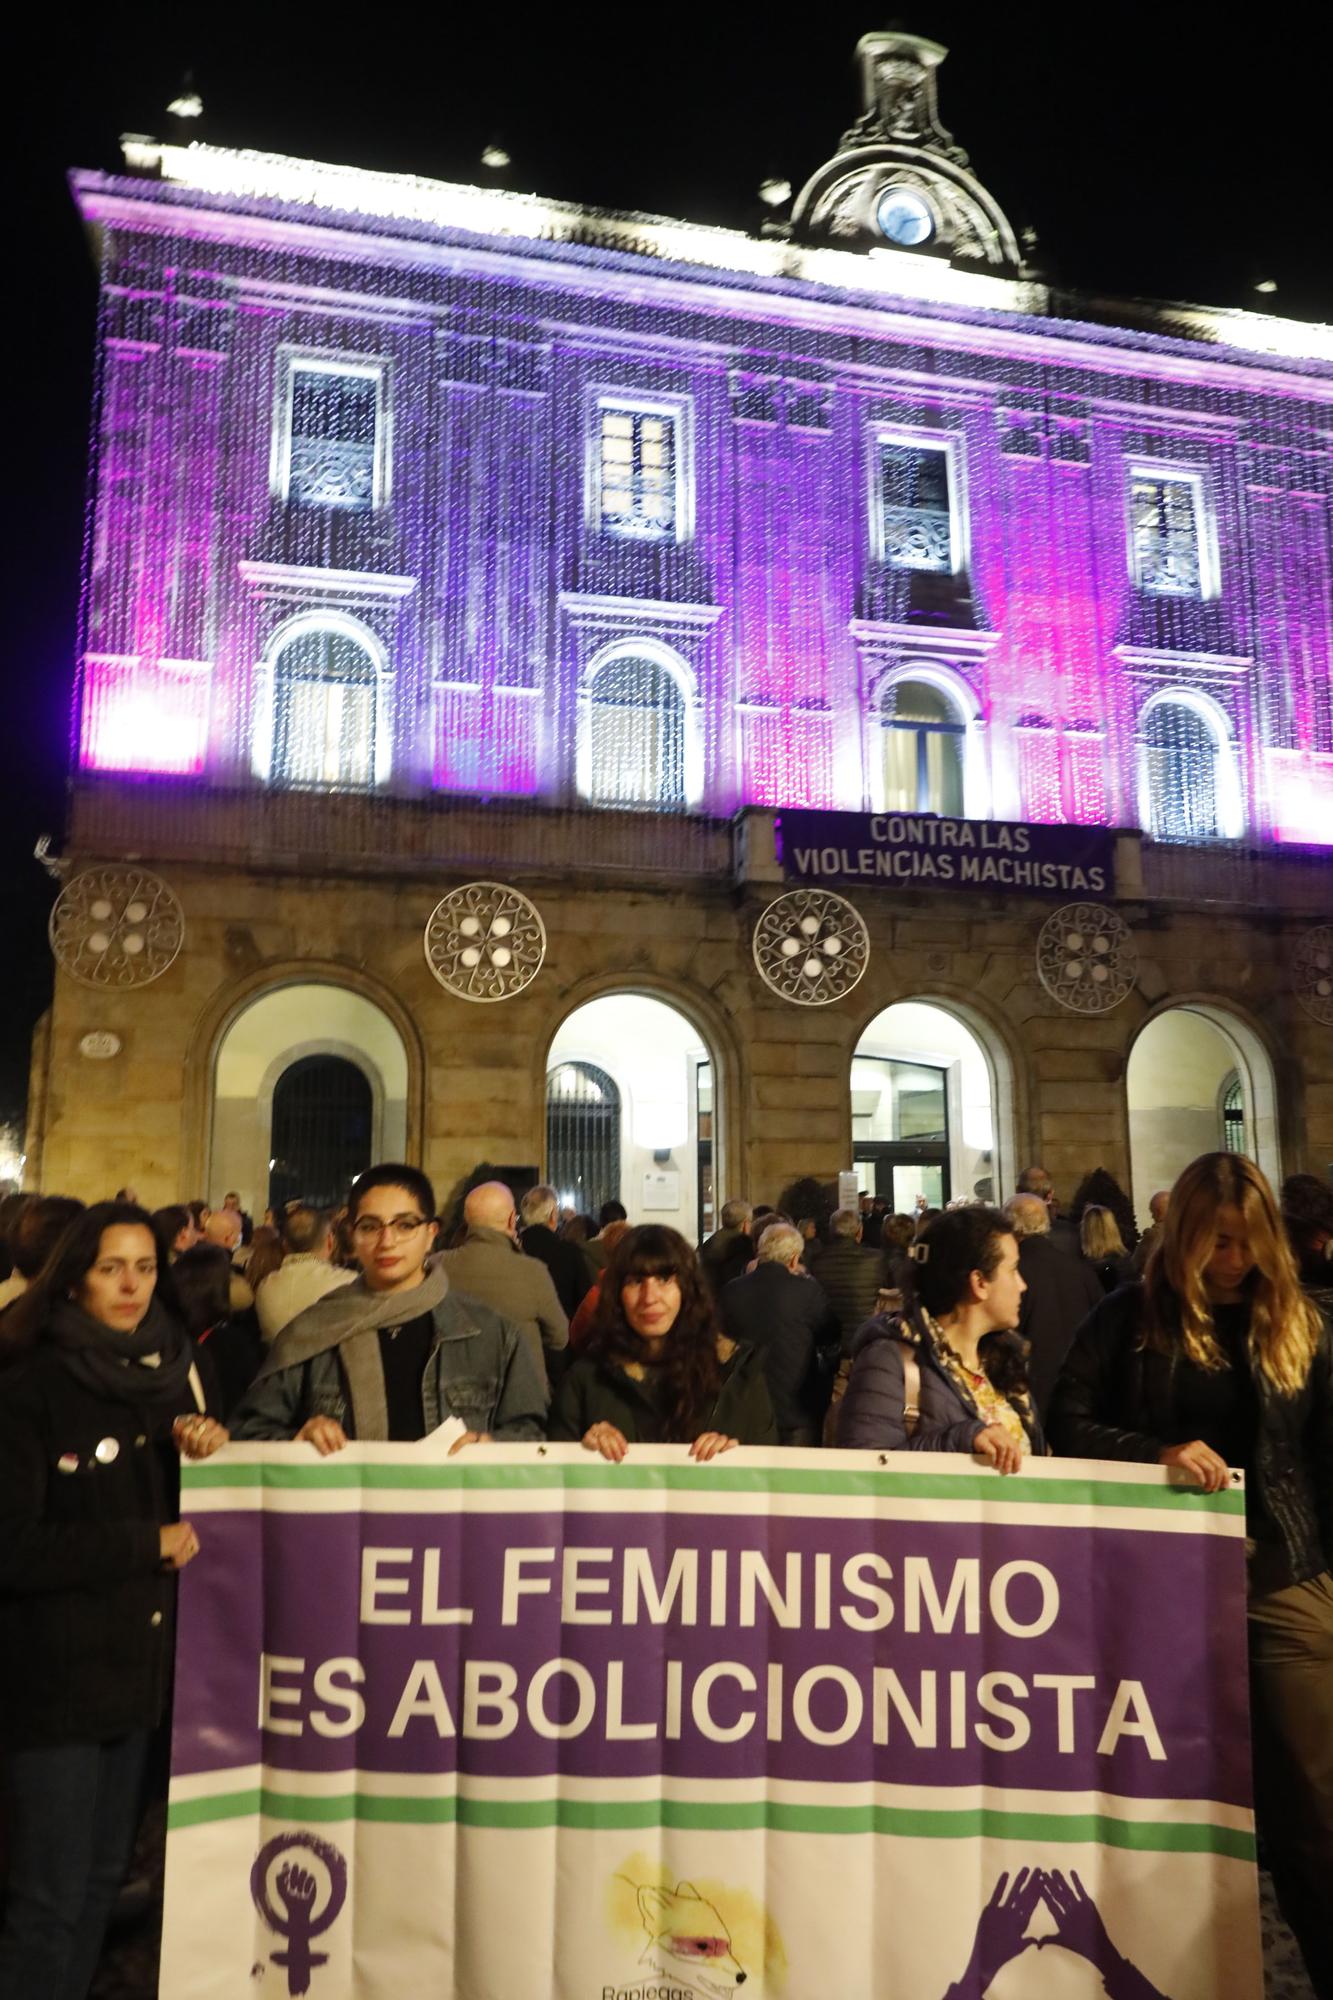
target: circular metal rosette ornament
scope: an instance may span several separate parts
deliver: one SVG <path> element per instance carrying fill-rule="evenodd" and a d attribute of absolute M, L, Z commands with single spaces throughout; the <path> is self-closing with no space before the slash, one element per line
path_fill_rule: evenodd
<path fill-rule="evenodd" d="M 1117 911 L 1100 904 L 1074 903 L 1062 907 L 1047 919 L 1041 930 L 1037 948 L 1038 974 L 1045 989 L 1058 1003 L 1072 1012 L 1089 1015 L 1108 1012 L 1127 998 L 1137 975 L 1137 956 L 1130 931 Z"/>
<path fill-rule="evenodd" d="M 787 893 L 769 905 L 755 924 L 752 955 L 761 977 L 773 991 L 794 1004 L 810 1006 L 829 1004 L 843 997 L 858 983 L 868 964 L 870 945 L 867 929 L 857 910 L 845 899 L 828 891 L 802 889 Z"/>
<path fill-rule="evenodd" d="M 438 903 L 425 926 L 424 947 L 427 964 L 439 983 L 458 998 L 485 1004 L 514 997 L 530 984 L 544 963 L 547 935 L 539 912 L 527 897 L 508 885 L 487 881 L 469 883 L 451 892 Z"/>
<path fill-rule="evenodd" d="M 176 958 L 184 938 L 184 915 L 175 893 L 160 877 L 132 866 L 112 865 L 82 871 L 65 885 L 50 914 L 49 935 L 53 954 L 63 970 L 80 983 L 101 988 L 123 989 L 147 985 L 164 974 Z"/>
<path fill-rule="evenodd" d="M 1325 1025 L 1333 1026 L 1333 926 L 1320 926 L 1308 930 L 1298 941 L 1294 956 L 1294 973 L 1296 992 L 1301 1005 L 1314 1019 Z"/>

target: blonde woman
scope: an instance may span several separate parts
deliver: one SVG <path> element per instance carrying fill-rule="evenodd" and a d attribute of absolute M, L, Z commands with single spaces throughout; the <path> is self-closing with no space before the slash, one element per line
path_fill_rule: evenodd
<path fill-rule="evenodd" d="M 1317 1993 L 1333 1995 L 1333 1415 L 1333 1342 L 1328 1321 L 1303 1292 L 1272 1191 L 1261 1172 L 1243 1156 L 1215 1152 L 1193 1162 L 1178 1179 L 1141 1284 L 1126 1286 L 1100 1303 L 1080 1330 L 1053 1395 L 1047 1427 L 1055 1450 L 1064 1454 L 1166 1464 L 1211 1492 L 1223 1489 L 1234 1466 L 1246 1474 L 1247 1527 L 1251 1541 L 1249 1608 L 1257 1802 L 1283 1911 L 1300 1943 Z"/>
<path fill-rule="evenodd" d="M 1131 1275 L 1130 1259 L 1113 1212 L 1105 1206 L 1090 1205 L 1084 1209 L 1080 1222 L 1080 1246 L 1083 1257 L 1092 1265 L 1104 1292 L 1110 1292 L 1128 1281 Z"/>

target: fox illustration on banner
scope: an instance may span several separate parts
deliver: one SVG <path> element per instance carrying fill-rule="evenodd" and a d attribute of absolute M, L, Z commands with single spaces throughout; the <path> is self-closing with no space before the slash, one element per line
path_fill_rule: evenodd
<path fill-rule="evenodd" d="M 412 1446 L 354 1446 L 328 1462 L 297 1445 L 234 1447 L 184 1473 L 205 1557 L 184 1575 L 161 1991 L 173 2000 L 222 2000 L 244 1990 L 330 2000 L 511 2000 L 518 1994 L 562 2000 L 979 2000 L 986 1994 L 1106 1993 L 1119 2000 L 1259 2000 L 1262 1991 L 1247 1725 L 1243 1493 L 1199 1494 L 1156 1468 L 1045 1460 L 1006 1480 L 957 1456 L 739 1450 L 703 1466 L 677 1447 L 639 1448 L 615 1466 L 572 1447 L 497 1446 L 441 1462 Z"/>

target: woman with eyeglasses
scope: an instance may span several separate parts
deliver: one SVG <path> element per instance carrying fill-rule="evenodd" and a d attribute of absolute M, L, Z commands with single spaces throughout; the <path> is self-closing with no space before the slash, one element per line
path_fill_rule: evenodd
<path fill-rule="evenodd" d="M 1050 1402 L 1049 1431 L 1057 1453 L 1163 1465 L 1211 1493 L 1229 1487 L 1232 1467 L 1244 1470 L 1249 1562 L 1248 1614 L 1256 1799 L 1279 1902 L 1305 1956 L 1316 1992 L 1333 1996 L 1333 1435 L 1333 1339 L 1327 1319 L 1303 1292 L 1272 1191 L 1258 1167 L 1242 1156 L 1219 1151 L 1194 1160 L 1176 1181 L 1141 1283 L 1122 1287 L 1097 1306 L 1077 1334 Z"/>
<path fill-rule="evenodd" d="M 325 1456 L 351 1441 L 418 1441 L 454 1415 L 467 1427 L 453 1448 L 487 1440 L 518 1441 L 545 1437 L 546 1393 L 534 1360 L 519 1330 L 481 1303 L 451 1291 L 444 1271 L 426 1267 L 436 1236 L 434 1190 L 424 1173 L 404 1164 L 385 1164 L 368 1169 L 352 1186 L 347 1219 L 359 1277 L 311 1305 L 281 1331 L 231 1424 L 231 1437 L 246 1441 L 289 1439 L 310 1444 Z"/>

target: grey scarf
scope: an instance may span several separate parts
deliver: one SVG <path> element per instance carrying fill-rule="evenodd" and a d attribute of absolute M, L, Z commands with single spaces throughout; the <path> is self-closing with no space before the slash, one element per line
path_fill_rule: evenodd
<path fill-rule="evenodd" d="M 410 1290 L 385 1293 L 369 1290 L 363 1277 L 326 1295 L 304 1310 L 278 1334 L 256 1379 L 261 1380 L 281 1371 L 304 1364 L 320 1354 L 337 1347 L 351 1402 L 354 1431 L 358 1442 L 387 1441 L 389 1428 L 385 1387 L 378 1337 L 381 1328 L 402 1325 L 425 1314 L 433 1314 L 450 1289 L 444 1270 L 426 1270 L 421 1285 Z"/>

